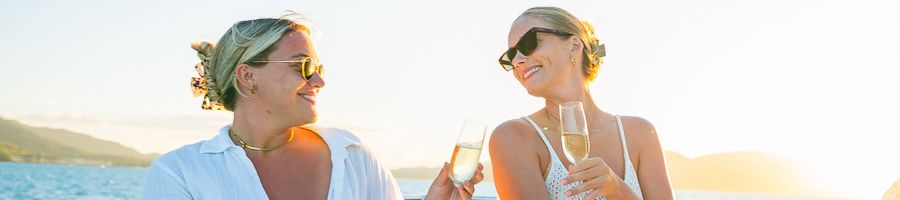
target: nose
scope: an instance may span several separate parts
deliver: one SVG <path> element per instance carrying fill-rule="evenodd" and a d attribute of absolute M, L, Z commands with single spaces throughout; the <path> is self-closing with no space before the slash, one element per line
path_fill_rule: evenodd
<path fill-rule="evenodd" d="M 325 86 L 325 82 L 323 78 L 320 74 L 321 73 L 314 73 L 313 75 L 307 82 L 311 87 L 316 88 L 322 88 Z"/>
<path fill-rule="evenodd" d="M 516 55 L 511 61 L 513 66 L 517 69 L 521 68 L 527 61 L 528 58 L 520 52 L 519 53 L 517 50 Z"/>

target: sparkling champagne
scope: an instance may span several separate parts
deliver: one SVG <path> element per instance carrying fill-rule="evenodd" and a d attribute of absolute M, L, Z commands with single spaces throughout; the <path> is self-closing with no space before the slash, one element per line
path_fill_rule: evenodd
<path fill-rule="evenodd" d="M 568 160 L 572 163 L 576 163 L 586 159 L 588 157 L 589 147 L 589 141 L 586 133 L 578 132 L 562 132 L 562 136 L 564 153 Z"/>
<path fill-rule="evenodd" d="M 451 173 L 450 177 L 455 185 L 459 185 L 464 182 L 470 180 L 477 168 L 480 156 L 481 150 L 481 145 L 462 143 L 464 144 L 457 144 L 453 152 L 450 165 L 451 165 Z"/>

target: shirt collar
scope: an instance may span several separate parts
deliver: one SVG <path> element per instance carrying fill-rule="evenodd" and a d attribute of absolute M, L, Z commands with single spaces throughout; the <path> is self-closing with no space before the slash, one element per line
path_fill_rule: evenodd
<path fill-rule="evenodd" d="M 229 135 L 229 131 L 231 127 L 231 124 L 228 124 L 223 127 L 219 129 L 219 133 L 211 139 L 206 141 L 202 144 L 200 149 L 201 153 L 221 153 L 230 147 L 240 148 L 233 143 Z"/>

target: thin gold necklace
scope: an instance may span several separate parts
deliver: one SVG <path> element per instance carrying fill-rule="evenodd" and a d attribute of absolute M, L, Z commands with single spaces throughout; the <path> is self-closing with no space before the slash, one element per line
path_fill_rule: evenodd
<path fill-rule="evenodd" d="M 238 140 L 239 145 L 244 149 L 252 150 L 257 151 L 271 151 L 279 148 L 289 143 L 293 140 L 295 134 L 293 129 L 291 130 L 289 138 L 283 143 L 280 144 L 276 146 L 270 148 L 262 147 L 257 147 L 249 145 L 236 133 L 232 127 L 230 130 L 229 128 L 229 133 Z"/>
<path fill-rule="evenodd" d="M 555 117 L 554 117 L 550 114 L 548 109 L 545 108 L 545 112 L 547 116 L 548 122 L 549 120 L 549 123 L 553 124 L 554 120 L 552 120 L 557 118 Z M 550 129 L 546 126 L 542 127 L 543 131 L 547 131 Z M 553 117 L 553 119 L 550 118 Z M 555 120 L 558 121 L 560 120 Z"/>
<path fill-rule="evenodd" d="M 548 121 L 552 124 L 551 125 L 553 124 L 554 120 L 557 122 L 560 120 L 556 117 L 550 114 L 549 110 L 545 108 L 545 112 L 547 116 Z M 550 129 L 546 126 L 543 126 L 542 129 L 543 131 L 547 131 Z M 602 129 L 600 129 L 589 129 L 589 131 L 598 131 Z M 552 116 L 552 120 L 551 118 Z"/>

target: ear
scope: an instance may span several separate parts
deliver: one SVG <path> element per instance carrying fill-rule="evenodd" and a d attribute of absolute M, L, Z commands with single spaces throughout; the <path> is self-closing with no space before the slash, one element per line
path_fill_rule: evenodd
<path fill-rule="evenodd" d="M 254 86 L 252 85 L 257 85 L 254 75 L 254 69 L 248 65 L 241 63 L 243 64 L 238 64 L 235 68 L 235 80 L 238 84 L 240 88 L 251 88 Z"/>
<path fill-rule="evenodd" d="M 573 54 L 580 54 L 580 51 L 583 50 L 583 44 L 581 40 L 576 36 L 571 36 L 573 37 L 570 37 L 568 42 L 569 42 L 572 46 L 570 50 Z"/>

